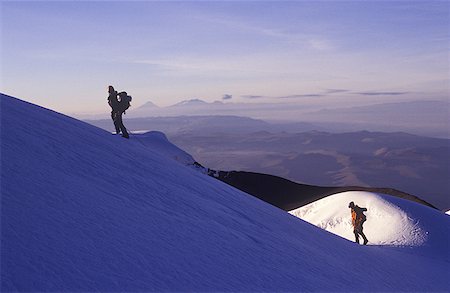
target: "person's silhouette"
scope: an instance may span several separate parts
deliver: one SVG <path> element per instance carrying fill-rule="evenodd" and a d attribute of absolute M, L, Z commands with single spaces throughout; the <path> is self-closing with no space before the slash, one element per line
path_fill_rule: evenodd
<path fill-rule="evenodd" d="M 362 213 L 367 210 L 366 208 L 362 208 L 354 204 L 354 202 L 350 202 L 349 204 L 349 208 L 351 209 L 352 220 L 352 224 L 354 228 L 355 241 L 359 244 L 359 235 L 361 235 L 364 241 L 363 243 L 365 246 L 368 242 L 368 240 L 363 232 L 363 224 L 366 220 L 366 216 Z"/>
<path fill-rule="evenodd" d="M 116 120 L 116 112 L 120 111 L 119 110 L 119 102 L 117 98 L 118 93 L 115 91 L 114 87 L 110 85 L 108 88 L 108 91 L 109 95 L 107 99 L 109 104 L 111 108 L 111 117 L 115 126 L 116 134 L 119 134 L 120 132 L 120 128 Z"/>

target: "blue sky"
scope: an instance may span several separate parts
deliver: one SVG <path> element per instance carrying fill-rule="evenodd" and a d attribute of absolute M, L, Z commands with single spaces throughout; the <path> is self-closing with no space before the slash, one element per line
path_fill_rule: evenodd
<path fill-rule="evenodd" d="M 396 100 L 448 99 L 449 63 L 449 3 L 425 1 L 379 1 L 325 2 L 291 1 L 168 2 L 154 1 L 122 2 L 63 2 L 59 1 L 25 2 L 3 1 L 1 5 L 1 91 L 64 113 L 99 112 L 108 110 L 105 100 L 107 85 L 112 84 L 119 90 L 128 90 L 137 106 L 149 100 L 163 107 L 190 98 L 200 98 L 208 101 L 221 100 L 226 93 L 232 102 L 284 102 L 311 103 L 320 99 L 331 106 L 341 104 L 373 103 Z"/>

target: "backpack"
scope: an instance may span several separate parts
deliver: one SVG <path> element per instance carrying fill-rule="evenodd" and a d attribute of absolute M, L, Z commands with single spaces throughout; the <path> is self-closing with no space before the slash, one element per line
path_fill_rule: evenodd
<path fill-rule="evenodd" d="M 124 111 L 128 109 L 131 105 L 130 102 L 132 101 L 132 97 L 128 95 L 126 96 L 124 96 L 124 98 L 122 102 L 123 103 L 123 107 Z"/>
<path fill-rule="evenodd" d="M 362 214 L 361 221 L 362 223 L 366 221 L 366 215 Z"/>
<path fill-rule="evenodd" d="M 365 208 L 361 208 L 361 220 L 363 224 L 366 220 L 367 219 L 365 214 L 363 212 L 367 211 L 367 209 Z"/>
<path fill-rule="evenodd" d="M 120 103 L 120 109 L 125 113 L 126 110 L 131 106 L 130 102 L 132 101 L 132 97 L 128 95 L 127 94 L 126 92 L 122 92 L 118 94 L 121 100 Z"/>

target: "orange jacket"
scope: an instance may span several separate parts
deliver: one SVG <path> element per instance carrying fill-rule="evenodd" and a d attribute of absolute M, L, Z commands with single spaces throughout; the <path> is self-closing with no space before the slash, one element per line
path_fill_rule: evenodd
<path fill-rule="evenodd" d="M 359 206 L 355 206 L 355 207 L 351 209 L 352 220 L 352 224 L 355 228 L 356 227 L 364 221 L 365 221 L 366 216 L 362 213 L 365 211 L 367 211 L 367 209 L 365 208 L 360 208 Z"/>

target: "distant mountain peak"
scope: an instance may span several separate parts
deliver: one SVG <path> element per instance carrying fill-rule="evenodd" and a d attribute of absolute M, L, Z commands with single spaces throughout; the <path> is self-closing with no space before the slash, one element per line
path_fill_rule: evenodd
<path fill-rule="evenodd" d="M 193 99 L 185 100 L 175 104 L 175 105 L 172 106 L 192 106 L 203 105 L 208 104 L 208 103 L 200 99 L 196 98 Z"/>
<path fill-rule="evenodd" d="M 139 108 L 143 109 L 144 108 L 160 108 L 157 105 L 150 101 L 147 101 L 147 102 L 140 106 Z"/>

